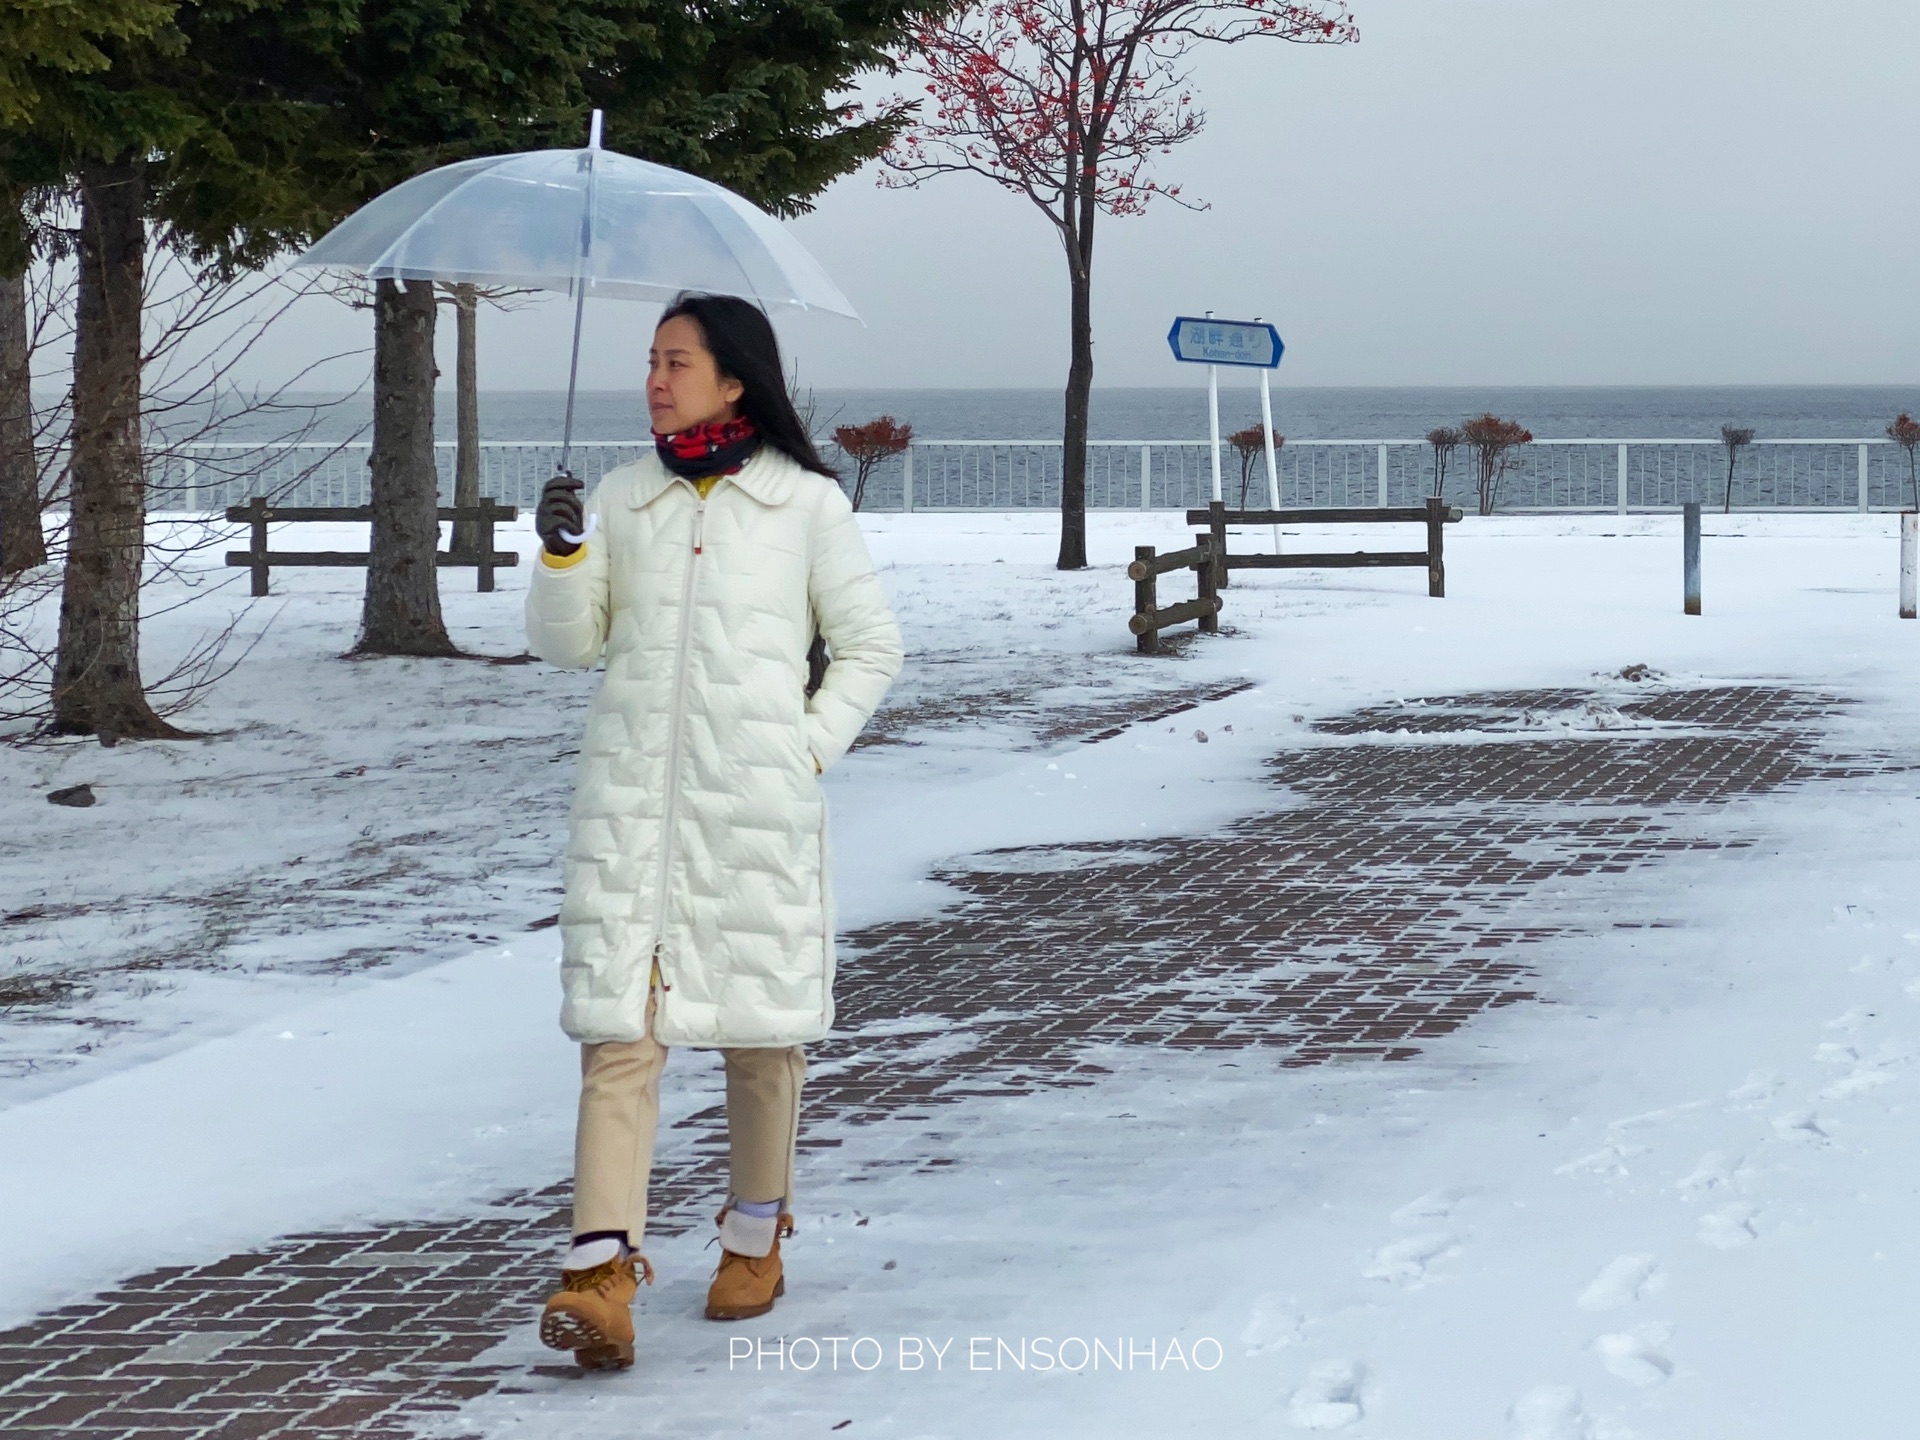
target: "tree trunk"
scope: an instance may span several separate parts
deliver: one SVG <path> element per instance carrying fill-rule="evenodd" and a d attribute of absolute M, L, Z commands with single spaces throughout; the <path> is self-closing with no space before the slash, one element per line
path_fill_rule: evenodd
<path fill-rule="evenodd" d="M 0 274 L 0 577 L 13 575 L 47 563 L 34 443 L 25 273 L 14 275 Z"/>
<path fill-rule="evenodd" d="M 183 735 L 154 714 L 143 689 L 138 656 L 140 583 L 144 557 L 144 477 L 140 436 L 145 162 L 130 156 L 112 162 L 88 164 L 77 175 L 80 199 L 73 395 L 70 517 L 53 684 L 53 732 L 61 734 L 97 734 L 104 739 L 178 738 Z"/>
<path fill-rule="evenodd" d="M 1057 568 L 1065 570 L 1087 567 L 1086 526 L 1086 477 L 1090 403 L 1093 368 L 1090 298 L 1090 268 L 1086 263 L 1074 264 L 1070 256 L 1071 307 L 1070 311 L 1071 359 L 1064 401 L 1064 419 L 1061 502 L 1061 534 Z"/>
<path fill-rule="evenodd" d="M 370 460 L 372 524 L 368 574 L 357 654 L 450 656 L 458 653 L 447 635 L 440 610 L 436 569 L 438 488 L 434 448 L 434 337 L 436 301 L 432 282 L 399 283 L 385 279 L 376 281 L 373 440 Z"/>
<path fill-rule="evenodd" d="M 477 363 L 477 289 L 469 283 L 452 285 L 457 328 L 456 385 L 456 459 L 453 503 L 458 507 L 476 507 L 480 499 L 480 424 L 478 412 Z M 481 524 L 477 521 L 454 521 L 449 548 L 458 553 L 477 554 L 481 547 Z"/>

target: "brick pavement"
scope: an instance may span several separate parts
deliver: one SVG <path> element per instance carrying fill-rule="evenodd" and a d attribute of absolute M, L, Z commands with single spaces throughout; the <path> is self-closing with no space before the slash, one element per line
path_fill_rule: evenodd
<path fill-rule="evenodd" d="M 1648 691 L 1625 701 L 1578 690 L 1521 691 L 1416 700 L 1317 721 L 1313 741 L 1273 756 L 1269 773 L 1289 802 L 1199 837 L 988 852 L 940 875 L 961 897 L 945 914 L 849 934 L 838 987 L 842 1034 L 810 1050 L 809 1117 L 898 1127 L 911 1165 L 952 1164 L 928 1129 L 937 1107 L 975 1096 L 1099 1082 L 1089 1045 L 1273 1049 L 1285 1065 L 1398 1060 L 1489 1009 L 1529 999 L 1528 950 L 1579 923 L 1562 910 L 1540 919 L 1527 902 L 1544 886 L 1573 878 L 1627 873 L 1681 850 L 1754 843 L 1701 817 L 1743 797 L 1907 767 L 1890 757 L 1832 754 L 1820 734 L 1845 701 L 1772 686 Z M 293 1236 L 210 1265 L 154 1271 L 0 1337 L 0 1427 L 11 1440 L 67 1434 L 145 1440 L 393 1437 L 481 1392 L 514 1386 L 515 1372 L 479 1360 L 510 1327 L 528 1324 L 549 1282 L 566 1219 L 565 1182 L 509 1196 L 467 1220 Z M 655 1171 L 658 1231 L 704 1227 L 724 1186 L 724 1114 L 717 1108 L 686 1118 Z M 836 1140 L 809 1134 L 803 1168 L 830 1170 Z"/>

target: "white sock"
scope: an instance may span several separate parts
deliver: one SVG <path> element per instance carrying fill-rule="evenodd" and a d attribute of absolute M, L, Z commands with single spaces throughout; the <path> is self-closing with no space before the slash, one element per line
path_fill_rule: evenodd
<path fill-rule="evenodd" d="M 758 1218 L 776 1217 L 779 1213 L 783 1202 L 778 1199 L 762 1202 L 735 1201 L 734 1208 L 746 1215 Z"/>
<path fill-rule="evenodd" d="M 756 1216 L 745 1213 L 737 1203 L 726 1210 L 720 1228 L 721 1247 L 738 1254 L 754 1257 L 763 1257 L 770 1253 L 776 1239 L 777 1221 L 776 1214 Z"/>
<path fill-rule="evenodd" d="M 609 1237 L 572 1245 L 564 1263 L 564 1269 L 578 1271 L 589 1269 L 620 1257 L 625 1248 L 617 1238 Z"/>

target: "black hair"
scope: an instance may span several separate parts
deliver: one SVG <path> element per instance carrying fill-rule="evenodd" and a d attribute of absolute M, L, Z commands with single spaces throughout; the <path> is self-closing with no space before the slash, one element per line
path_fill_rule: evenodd
<path fill-rule="evenodd" d="M 663 313 L 658 324 L 684 316 L 697 324 L 722 376 L 739 382 L 745 389 L 739 407 L 764 440 L 810 471 L 837 480 L 839 474 L 824 463 L 788 392 L 777 336 L 764 310 L 749 301 L 732 296 L 682 292 Z"/>

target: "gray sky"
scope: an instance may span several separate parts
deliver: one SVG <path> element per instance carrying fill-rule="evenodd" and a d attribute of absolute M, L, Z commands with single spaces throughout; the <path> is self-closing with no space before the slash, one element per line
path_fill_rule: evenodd
<path fill-rule="evenodd" d="M 1291 384 L 1608 384 L 1909 382 L 1920 374 L 1920 310 L 1910 258 L 1920 226 L 1920 178 L 1915 168 L 1920 9 L 1912 0 L 1611 0 L 1353 0 L 1363 39 L 1353 48 L 1248 44 L 1201 54 L 1194 70 L 1208 129 L 1158 171 L 1212 207 L 1099 222 L 1095 280 L 1097 385 L 1169 385 L 1198 378 L 1170 360 L 1163 337 L 1174 313 L 1260 314 L 1278 324 L 1289 348 L 1280 379 Z M 804 382 L 815 387 L 1056 386 L 1066 367 L 1064 266 L 1052 230 L 1030 206 L 973 177 L 944 177 L 917 191 L 879 190 L 871 170 L 838 183 L 795 229 L 848 291 L 867 324 L 811 316 L 781 323 Z M 490 389 L 556 389 L 565 381 L 566 306 L 550 301 L 524 313 L 482 317 L 482 384 Z M 582 381 L 595 389 L 639 385 L 653 308 L 600 301 L 589 307 Z M 365 339 L 367 318 L 315 301 L 282 328 L 255 368 L 258 378 Z M 366 361 L 330 378 L 355 385 Z"/>

